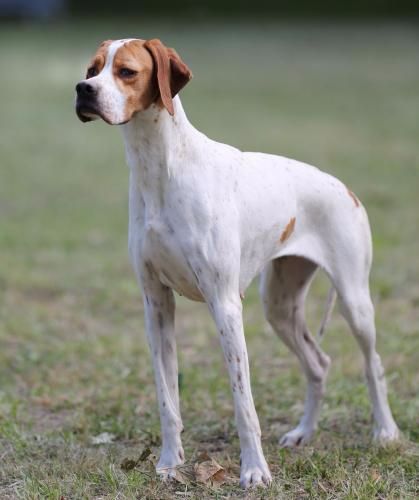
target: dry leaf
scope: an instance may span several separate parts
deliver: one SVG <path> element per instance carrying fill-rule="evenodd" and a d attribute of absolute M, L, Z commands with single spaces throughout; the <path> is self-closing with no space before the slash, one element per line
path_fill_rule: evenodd
<path fill-rule="evenodd" d="M 197 458 L 197 463 L 201 463 L 207 461 L 211 461 L 212 459 L 208 453 L 207 451 L 204 451 L 200 453 Z"/>
<path fill-rule="evenodd" d="M 226 473 L 224 469 L 222 468 L 214 474 L 211 478 L 212 485 L 217 487 L 222 485 L 222 484 L 226 482 L 227 478 L 226 477 Z"/>
<path fill-rule="evenodd" d="M 184 485 L 186 485 L 190 483 L 190 481 L 188 477 L 181 471 L 178 469 L 176 469 L 176 474 L 174 478 L 176 481 Z"/>
<path fill-rule="evenodd" d="M 150 448 L 148 447 L 144 449 L 140 456 L 138 460 L 138 462 L 142 462 L 146 460 L 152 453 Z"/>
<path fill-rule="evenodd" d="M 201 483 L 208 484 L 215 486 L 219 486 L 225 482 L 225 471 L 223 467 L 219 464 L 205 452 L 198 457 L 198 462 L 194 466 L 195 477 L 196 481 Z"/>
<path fill-rule="evenodd" d="M 149 447 L 148 447 L 143 450 L 141 454 L 137 460 L 126 458 L 122 461 L 120 466 L 122 470 L 127 471 L 134 469 L 140 462 L 144 462 L 152 453 Z"/>

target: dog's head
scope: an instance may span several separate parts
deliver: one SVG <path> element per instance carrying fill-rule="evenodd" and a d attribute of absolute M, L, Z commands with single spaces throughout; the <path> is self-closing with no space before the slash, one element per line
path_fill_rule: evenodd
<path fill-rule="evenodd" d="M 138 112 L 145 110 L 153 103 L 165 108 L 172 116 L 174 112 L 172 99 L 186 84 L 192 77 L 191 71 L 174 50 L 167 47 L 158 39 L 146 40 L 132 39 L 114 41 L 110 40 L 102 42 L 88 66 L 86 78 L 76 85 L 76 112 L 81 121 L 85 122 L 100 118 L 110 124 L 122 124 L 128 122 Z"/>

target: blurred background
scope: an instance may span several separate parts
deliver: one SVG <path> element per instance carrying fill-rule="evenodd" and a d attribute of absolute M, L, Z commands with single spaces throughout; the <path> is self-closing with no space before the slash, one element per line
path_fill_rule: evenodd
<path fill-rule="evenodd" d="M 418 3 L 413 0 L 400 0 L 396 2 L 391 0 L 371 0 L 367 2 L 360 0 L 354 0 L 350 2 L 335 2 L 331 0 L 324 0 L 317 2 L 309 0 L 302 0 L 298 2 L 291 0 L 260 0 L 256 3 L 252 0 L 231 0 L 227 2 L 219 0 L 197 2 L 193 0 L 181 0 L 174 2 L 167 0 L 162 0 L 158 2 L 131 0 L 125 0 L 119 7 L 113 3 L 99 0 L 92 0 L 88 2 L 81 0 L 1 0 L 0 5 L 2 16 L 29 18 L 53 18 L 60 15 L 88 15 L 101 16 L 105 15 L 120 16 L 127 15 L 180 16 L 200 16 L 243 17 L 251 15 L 256 15 L 262 17 L 273 16 L 313 17 L 370 18 L 414 15 L 418 15 Z M 119 10 L 123 6 L 123 13 Z"/>
<path fill-rule="evenodd" d="M 120 460 L 144 445 L 158 442 L 158 423 L 150 363 L 142 325 L 142 304 L 127 256 L 127 173 L 120 130 L 98 122 L 83 125 L 74 114 L 74 86 L 85 74 L 87 62 L 102 39 L 131 37 L 158 38 L 176 49 L 192 70 L 195 77 L 180 95 L 190 122 L 211 138 L 248 150 L 271 152 L 305 161 L 337 176 L 356 193 L 368 210 L 373 233 L 375 257 L 370 285 L 377 310 L 378 344 L 388 376 L 390 397 L 396 419 L 408 440 L 418 441 L 419 411 L 417 356 L 419 349 L 419 29 L 417 0 L 336 2 L 240 0 L 204 2 L 64 0 L 0 0 L 0 498 L 117 498 L 132 498 L 145 490 L 149 498 L 167 498 L 153 483 L 153 472 L 127 476 L 119 469 Z M 327 473 L 327 490 L 336 498 L 348 484 L 354 498 L 392 497 L 413 498 L 417 452 L 382 455 L 369 448 L 370 414 L 359 351 L 336 311 L 323 345 L 333 360 L 328 393 L 316 445 L 317 455 L 278 455 L 276 438 L 298 421 L 305 387 L 297 363 L 265 324 L 258 301 L 256 285 L 252 285 L 245 298 L 245 318 L 254 392 L 264 434 L 264 445 L 278 486 L 286 478 L 287 498 L 320 497 L 323 490 L 314 479 L 301 483 L 301 470 L 323 477 L 322 467 L 340 474 Z M 224 466 L 239 459 L 228 383 L 215 331 L 205 307 L 179 299 L 177 322 L 187 456 L 200 447 L 211 451 Z M 328 285 L 322 275 L 315 281 L 308 305 L 309 325 L 318 328 Z M 106 432 L 110 436 L 107 448 L 95 449 L 91 439 Z M 357 456 L 357 476 L 353 469 L 354 452 Z M 335 450 L 350 448 L 348 456 Z"/>

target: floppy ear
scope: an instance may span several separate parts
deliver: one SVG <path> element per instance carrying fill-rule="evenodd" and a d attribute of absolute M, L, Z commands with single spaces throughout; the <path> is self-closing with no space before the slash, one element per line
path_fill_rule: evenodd
<path fill-rule="evenodd" d="M 172 99 L 188 82 L 192 78 L 192 74 L 189 68 L 181 59 L 174 49 L 168 48 L 158 39 L 152 39 L 145 42 L 144 47 L 150 52 L 157 70 L 157 80 L 160 96 L 163 103 L 170 115 L 174 115 L 174 111 Z"/>

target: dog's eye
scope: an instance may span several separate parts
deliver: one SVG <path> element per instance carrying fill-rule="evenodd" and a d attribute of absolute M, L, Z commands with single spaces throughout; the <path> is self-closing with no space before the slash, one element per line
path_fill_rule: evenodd
<path fill-rule="evenodd" d="M 123 78 L 127 78 L 135 76 L 137 73 L 137 71 L 127 68 L 124 67 L 119 70 L 119 76 Z"/>
<path fill-rule="evenodd" d="M 86 76 L 87 79 L 96 76 L 98 73 L 97 68 L 93 66 L 93 67 L 88 68 Z"/>

